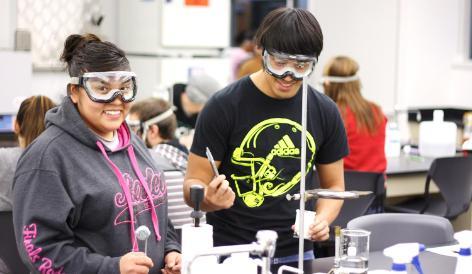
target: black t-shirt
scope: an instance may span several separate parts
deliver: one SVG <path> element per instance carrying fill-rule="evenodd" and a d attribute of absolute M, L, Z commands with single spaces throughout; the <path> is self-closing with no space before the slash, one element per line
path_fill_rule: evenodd
<path fill-rule="evenodd" d="M 246 244 L 254 241 L 257 230 L 269 229 L 277 231 L 278 235 L 276 257 L 298 254 L 298 239 L 293 238 L 291 227 L 294 223 L 296 210 L 299 206 L 299 201 L 286 201 L 286 193 L 294 194 L 299 192 L 301 143 L 301 116 L 302 94 L 301 90 L 292 98 L 283 100 L 271 98 L 259 90 L 249 77 L 245 77 L 218 92 L 207 102 L 197 121 L 191 152 L 206 158 L 204 148 L 209 147 L 215 159 L 222 162 L 219 168 L 220 174 L 225 174 L 236 196 L 234 205 L 229 209 L 207 213 L 207 221 L 214 226 L 214 246 L 241 244 Z M 309 87 L 308 94 L 307 127 L 307 166 L 306 189 L 313 188 L 313 166 L 317 163 L 325 164 L 337 161 L 348 154 L 348 148 L 344 127 L 336 105 L 331 99 Z M 314 209 L 314 201 L 307 202 L 307 209 Z M 306 240 L 306 250 L 312 249 L 312 244 Z"/>

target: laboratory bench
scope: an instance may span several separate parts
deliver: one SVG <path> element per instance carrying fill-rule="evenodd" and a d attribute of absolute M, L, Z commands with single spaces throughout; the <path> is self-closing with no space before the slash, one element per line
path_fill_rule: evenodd
<path fill-rule="evenodd" d="M 419 259 L 424 273 L 433 274 L 441 274 L 454 273 L 457 260 L 456 258 L 427 251 L 425 251 L 419 254 Z M 369 255 L 368 266 L 369 270 L 375 270 L 382 269 L 389 270 L 391 267 L 392 259 L 383 255 L 383 251 L 378 251 L 374 252 L 370 252 Z M 332 257 L 314 259 L 310 264 L 311 269 L 308 270 L 312 272 L 306 272 L 307 267 L 304 266 L 304 273 L 326 273 L 330 271 L 333 266 L 334 258 Z"/>
<path fill-rule="evenodd" d="M 387 168 L 386 172 L 387 176 L 386 185 L 387 186 L 385 203 L 390 204 L 395 203 L 409 196 L 416 195 L 423 195 L 428 170 L 434 158 L 423 157 L 415 155 L 410 155 L 402 154 L 398 157 L 387 158 Z M 472 210 L 470 207 L 469 210 L 459 216 L 455 219 L 451 221 L 455 231 L 458 231 L 466 229 L 472 229 Z M 430 193 L 439 193 L 439 190 L 432 179 L 430 186 Z"/>

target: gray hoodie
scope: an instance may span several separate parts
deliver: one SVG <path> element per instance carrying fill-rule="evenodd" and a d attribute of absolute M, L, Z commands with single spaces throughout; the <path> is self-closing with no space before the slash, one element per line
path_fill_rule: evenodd
<path fill-rule="evenodd" d="M 154 266 L 149 273 L 159 273 L 164 264 L 164 255 L 172 250 L 181 251 L 174 230 L 167 216 L 167 191 L 162 172 L 158 170 L 146 147 L 135 135 L 131 134 L 125 122 L 118 130 L 119 148 L 111 152 L 86 125 L 80 116 L 70 98 L 66 97 L 60 106 L 49 111 L 46 116 L 46 130 L 25 151 L 19 160 L 13 186 L 14 198 L 13 213 L 16 239 L 23 261 L 29 265 L 30 270 L 36 273 L 119 273 L 119 258 L 130 251 L 144 251 L 144 242 L 136 239 L 135 229 L 142 225 L 147 226 L 151 232 L 147 245 L 147 255 L 153 260 Z"/>

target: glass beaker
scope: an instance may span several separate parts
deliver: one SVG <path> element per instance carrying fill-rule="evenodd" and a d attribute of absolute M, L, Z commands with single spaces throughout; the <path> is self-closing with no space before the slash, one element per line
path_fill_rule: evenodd
<path fill-rule="evenodd" d="M 358 273 L 367 273 L 368 269 L 369 248 L 369 244 L 370 232 L 365 230 L 357 229 L 341 229 L 340 246 L 340 262 L 339 273 L 345 274 Z"/>

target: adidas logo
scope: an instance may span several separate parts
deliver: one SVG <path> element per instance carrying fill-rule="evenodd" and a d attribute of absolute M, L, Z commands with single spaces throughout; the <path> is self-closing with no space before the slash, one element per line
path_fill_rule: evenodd
<path fill-rule="evenodd" d="M 271 154 L 279 156 L 285 156 L 300 155 L 300 151 L 298 147 L 297 149 L 295 146 L 288 135 L 284 135 L 281 140 L 279 140 L 277 144 L 275 144 L 273 149 L 271 150 Z"/>

